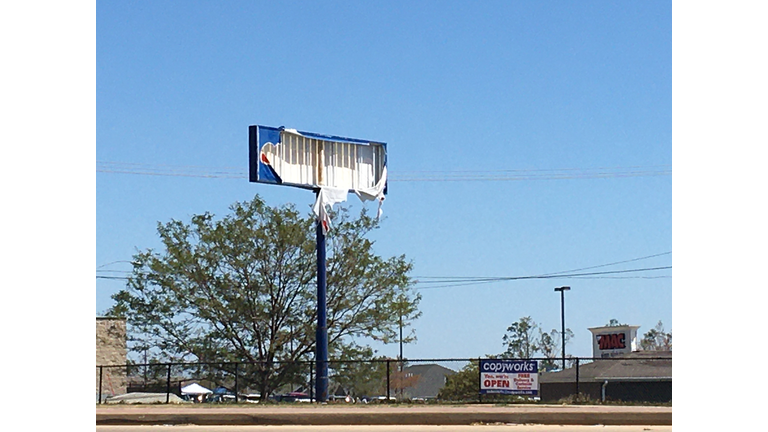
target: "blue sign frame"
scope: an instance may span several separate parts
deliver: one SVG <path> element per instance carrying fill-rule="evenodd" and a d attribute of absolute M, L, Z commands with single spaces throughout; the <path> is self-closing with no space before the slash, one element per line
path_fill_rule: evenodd
<path fill-rule="evenodd" d="M 250 125 L 249 130 L 249 182 L 283 185 L 290 186 L 311 190 L 318 189 L 315 186 L 285 182 L 280 177 L 273 167 L 265 163 L 261 159 L 261 151 L 263 146 L 268 143 L 275 145 L 281 144 L 281 132 L 286 130 L 284 126 L 278 127 L 274 127 L 258 125 Z M 381 142 L 314 133 L 303 131 L 295 131 L 303 136 L 309 138 L 333 142 L 366 145 L 379 145 L 384 147 L 384 164 L 385 168 L 387 164 L 386 155 L 386 150 L 387 144 Z M 386 195 L 388 191 L 388 184 L 385 184 L 384 193 Z"/>

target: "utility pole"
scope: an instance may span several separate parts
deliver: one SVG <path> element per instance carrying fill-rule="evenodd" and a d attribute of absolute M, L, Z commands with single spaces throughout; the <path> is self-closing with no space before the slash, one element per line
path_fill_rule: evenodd
<path fill-rule="evenodd" d="M 558 290 L 561 294 L 561 323 L 562 329 L 561 333 L 562 337 L 562 355 L 563 371 L 566 367 L 566 358 L 565 347 L 566 343 L 565 326 L 564 296 L 564 292 L 570 290 L 570 286 L 565 286 L 553 289 L 557 292 Z"/>

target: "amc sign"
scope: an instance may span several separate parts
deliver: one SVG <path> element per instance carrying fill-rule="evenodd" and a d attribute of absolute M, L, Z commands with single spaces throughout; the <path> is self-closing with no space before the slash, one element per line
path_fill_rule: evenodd
<path fill-rule="evenodd" d="M 636 337 L 638 326 L 632 326 L 624 325 L 622 326 L 609 326 L 589 329 L 593 334 L 593 357 L 600 358 L 611 357 L 631 352 L 637 349 L 636 341 Z"/>
<path fill-rule="evenodd" d="M 597 336 L 597 340 L 598 344 L 600 350 L 626 349 L 626 333 L 615 333 L 613 334 L 602 334 Z"/>

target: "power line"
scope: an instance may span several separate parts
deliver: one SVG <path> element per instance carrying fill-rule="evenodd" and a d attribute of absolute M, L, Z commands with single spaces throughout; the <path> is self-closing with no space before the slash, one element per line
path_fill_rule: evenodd
<path fill-rule="evenodd" d="M 564 271 L 561 272 L 549 273 L 545 275 L 557 275 L 557 274 L 573 272 L 605 267 L 621 264 L 643 260 L 657 257 L 671 254 L 672 252 L 670 251 L 662 253 L 626 260 L 605 264 L 594 266 Z"/>
<path fill-rule="evenodd" d="M 568 274 L 562 274 L 565 272 L 528 276 L 498 277 L 416 277 L 420 284 L 453 283 L 478 283 L 503 281 L 525 279 L 551 279 L 582 276 L 623 273 L 645 271 L 653 271 L 667 269 L 671 269 L 671 266 L 666 266 L 662 267 L 657 267 L 637 269 L 627 270 L 620 270 L 605 272 L 581 273 L 576 274 L 572 273 Z M 425 281 L 419 279 L 436 279 Z"/>
<path fill-rule="evenodd" d="M 610 278 L 614 279 L 637 278 L 651 279 L 660 278 L 668 278 L 672 276 L 605 276 L 609 274 L 630 273 L 645 271 L 653 271 L 665 269 L 671 269 L 671 266 L 646 268 L 626 270 L 619 270 L 608 272 L 600 272 L 579 274 L 573 272 L 578 272 L 644 260 L 669 255 L 673 252 L 668 251 L 635 258 L 598 265 L 531 276 L 507 277 L 450 276 L 414 276 L 418 284 L 430 284 L 434 283 L 453 284 L 444 286 L 458 286 L 478 284 L 511 280 L 540 278 L 538 279 L 561 278 L 578 278 L 587 279 Z M 133 272 L 129 270 L 99 270 L 104 267 L 118 263 L 132 263 L 129 261 L 115 261 L 97 267 L 97 273 L 129 273 Z M 97 278 L 112 279 L 128 279 L 114 276 L 97 276 Z M 426 281 L 422 279 L 431 279 Z"/>
<path fill-rule="evenodd" d="M 410 171 L 390 171 L 389 182 L 435 182 L 458 181 L 470 182 L 552 180 L 588 179 L 664 176 L 671 175 L 671 165 L 655 165 L 653 166 L 641 166 L 598 168 L 527 169 L 485 170 Z M 189 165 L 185 166 L 104 161 L 97 161 L 97 172 L 123 174 L 204 178 L 237 179 L 248 179 L 247 172 L 243 169 L 228 167 L 210 167 Z"/>
<path fill-rule="evenodd" d="M 443 174 L 433 174 L 425 176 L 420 176 L 411 174 L 393 173 L 392 181 L 509 181 L 532 180 L 556 180 L 579 179 L 619 178 L 630 177 L 665 176 L 671 175 L 671 169 L 659 169 L 627 170 L 615 172 L 596 169 L 565 169 L 563 170 L 540 170 L 547 173 L 534 173 L 526 172 L 522 174 L 508 174 L 515 170 L 495 171 L 461 172 L 447 172 Z"/>
<path fill-rule="evenodd" d="M 116 276 L 101 276 L 97 275 L 96 278 L 99 279 L 118 280 L 126 280 L 130 279 L 128 277 Z"/>
<path fill-rule="evenodd" d="M 441 280 L 425 281 L 418 281 L 417 284 L 445 284 L 436 286 L 422 287 L 417 287 L 417 289 L 431 289 L 473 285 L 495 282 L 500 282 L 521 280 L 544 279 L 574 278 L 582 276 L 595 276 L 654 271 L 671 269 L 672 266 L 657 267 L 600 272 L 580 273 L 560 274 L 504 277 L 472 278 L 445 278 Z"/>
<path fill-rule="evenodd" d="M 454 173 L 501 172 L 509 173 L 512 172 L 543 172 L 566 171 L 581 171 L 585 168 L 569 168 L 551 169 L 529 168 L 527 169 L 514 169 L 492 170 L 423 170 L 401 171 L 397 171 L 400 173 L 433 173 L 437 174 Z M 649 166 L 639 166 L 617 167 L 600 167 L 590 168 L 590 170 L 601 170 L 605 171 L 610 170 L 620 170 L 642 168 L 646 169 L 651 168 L 656 168 L 671 169 L 671 165 L 653 165 Z"/>
<path fill-rule="evenodd" d="M 582 278 L 588 278 L 591 276 L 597 276 L 640 272 L 664 270 L 671 269 L 671 266 L 658 267 L 611 271 L 601 272 L 562 274 L 505 277 L 483 278 L 470 279 L 464 278 L 460 278 L 431 281 L 416 281 L 416 285 L 430 283 L 443 283 L 444 285 L 431 286 L 427 287 L 416 287 L 416 289 L 433 289 L 477 285 L 495 282 L 501 282 L 521 280 L 540 279 Z M 103 276 L 97 275 L 96 279 L 125 280 L 130 278 L 122 276 Z M 631 278 L 659 278 L 664 276 L 650 277 L 639 276 Z"/>
<path fill-rule="evenodd" d="M 101 265 L 98 267 L 96 268 L 98 269 L 112 265 L 120 263 L 127 263 L 132 264 L 132 261 L 122 260 L 117 260 L 119 261 L 115 261 Z"/>
<path fill-rule="evenodd" d="M 594 279 L 670 279 L 673 277 L 670 275 L 663 275 L 661 276 L 606 276 L 584 277 L 572 277 L 572 279 L 587 279 L 585 280 Z"/>
<path fill-rule="evenodd" d="M 564 273 L 569 273 L 605 267 L 648 259 L 671 254 L 673 252 L 669 251 L 667 252 L 659 253 L 636 258 L 592 266 L 543 274 L 540 276 L 547 276 L 560 275 Z M 416 276 L 415 279 L 437 279 L 445 281 L 454 280 L 458 281 L 477 280 L 484 280 L 489 279 L 496 280 L 496 277 L 461 276 L 451 277 L 445 277 L 441 276 L 437 277 L 427 276 Z"/>

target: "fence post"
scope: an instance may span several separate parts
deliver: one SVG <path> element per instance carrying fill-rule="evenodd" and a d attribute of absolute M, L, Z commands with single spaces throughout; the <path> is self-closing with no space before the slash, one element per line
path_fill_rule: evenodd
<path fill-rule="evenodd" d="M 234 365 L 235 369 L 234 373 L 235 377 L 234 385 L 235 401 L 237 404 L 238 402 L 238 396 L 239 392 L 238 385 L 238 367 L 239 363 L 235 363 Z"/>
<path fill-rule="evenodd" d="M 575 364 L 576 384 L 576 396 L 578 397 L 580 394 L 580 390 L 579 385 L 580 387 L 579 372 L 579 368 L 580 362 L 579 364 L 579 359 L 578 356 L 575 360 Z"/>
<path fill-rule="evenodd" d="M 387 387 L 386 385 L 387 390 L 386 393 L 387 399 L 387 403 L 389 403 L 390 399 L 390 359 L 386 359 L 386 379 Z"/>
<path fill-rule="evenodd" d="M 170 396 L 171 376 L 171 370 L 172 366 L 169 362 L 168 367 L 167 376 L 166 397 L 166 404 L 170 403 Z"/>
<path fill-rule="evenodd" d="M 315 402 L 314 387 L 313 383 L 314 379 L 313 373 L 314 371 L 313 366 L 313 362 L 309 362 L 310 377 L 309 382 L 310 402 Z"/>
<path fill-rule="evenodd" d="M 482 403 L 482 395 L 481 391 L 482 387 L 482 374 L 480 368 L 480 358 L 478 358 L 478 403 Z"/>
<path fill-rule="evenodd" d="M 103 403 L 102 402 L 102 390 L 103 370 L 103 366 L 99 366 L 99 394 L 98 392 L 99 398 L 99 404 Z"/>

